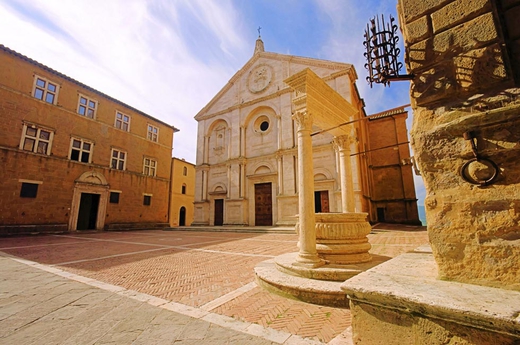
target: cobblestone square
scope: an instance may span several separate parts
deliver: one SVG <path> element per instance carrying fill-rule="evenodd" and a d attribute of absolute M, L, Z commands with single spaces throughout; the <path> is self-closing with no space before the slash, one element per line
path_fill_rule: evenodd
<path fill-rule="evenodd" d="M 309 342 L 339 344 L 350 323 L 350 310 L 314 305 L 272 294 L 256 286 L 253 268 L 259 263 L 284 253 L 297 251 L 297 235 L 292 233 L 254 233 L 236 232 L 143 230 L 139 231 L 99 232 L 0 238 L 0 250 L 3 254 L 2 262 L 17 260 L 16 269 L 6 264 L 0 272 L 0 329 L 0 344 L 12 344 L 14 339 L 29 339 L 36 344 L 41 336 L 50 342 L 73 343 L 92 327 L 98 327 L 96 332 L 89 334 L 84 343 L 160 343 L 178 341 L 190 342 L 194 336 L 216 340 L 220 333 L 210 332 L 208 327 L 215 327 L 215 322 L 205 322 L 204 318 L 217 320 L 224 325 L 225 332 L 239 332 L 237 340 L 232 340 L 236 335 L 222 335 L 221 343 L 301 343 Z M 368 237 L 373 246 L 370 253 L 391 258 L 429 242 L 425 228 L 403 226 L 377 225 Z M 113 299 L 125 299 L 124 295 L 132 297 L 133 302 L 122 307 L 113 306 Z M 179 321 L 164 309 L 182 314 L 183 326 L 179 328 Z M 82 313 L 89 316 L 80 324 L 70 322 Z M 72 285 L 60 280 L 50 271 L 76 282 Z M 23 271 L 24 281 L 13 279 L 17 269 Z M 56 305 L 51 312 L 44 307 L 54 300 Z M 42 292 L 54 291 L 50 300 Z M 101 327 L 99 319 L 111 320 Z M 24 270 L 20 262 L 30 267 L 30 271 Z M 88 298 L 81 293 L 85 289 L 89 291 Z M 60 324 L 68 331 L 57 331 Z M 81 299 L 89 299 L 84 305 Z M 241 342 L 248 337 L 248 342 Z"/>

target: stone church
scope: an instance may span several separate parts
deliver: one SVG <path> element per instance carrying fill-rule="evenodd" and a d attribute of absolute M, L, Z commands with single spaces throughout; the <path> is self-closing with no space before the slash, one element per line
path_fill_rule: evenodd
<path fill-rule="evenodd" d="M 298 212 L 298 172 L 297 127 L 291 116 L 293 92 L 283 81 L 308 67 L 357 110 L 356 115 L 345 119 L 350 135 L 336 138 L 325 128 L 314 128 L 312 133 L 315 212 L 367 212 L 371 222 L 381 221 L 419 224 L 405 120 L 407 115 L 403 108 L 369 117 L 364 112 L 364 104 L 358 93 L 355 83 L 357 75 L 353 65 L 344 63 L 266 52 L 262 39 L 258 37 L 252 58 L 230 80 L 224 87 L 195 117 L 198 123 L 194 215 L 193 225 L 293 226 Z M 347 171 L 345 182 L 341 182 L 340 171 Z M 347 190 L 342 196 L 342 188 Z"/>

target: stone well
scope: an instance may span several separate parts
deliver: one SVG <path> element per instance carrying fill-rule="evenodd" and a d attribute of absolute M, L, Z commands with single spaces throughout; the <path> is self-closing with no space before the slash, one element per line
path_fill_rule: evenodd
<path fill-rule="evenodd" d="M 315 215 L 316 225 L 316 247 L 319 257 L 332 264 L 352 264 L 368 262 L 372 259 L 368 251 L 372 248 L 367 237 L 371 230 L 371 226 L 367 221 L 367 213 L 355 213 L 318 213 Z"/>
<path fill-rule="evenodd" d="M 258 284 L 271 291 L 285 296 L 312 303 L 337 307 L 348 307 L 348 300 L 346 295 L 341 289 L 342 282 L 383 262 L 386 258 L 377 256 L 373 259 L 368 252 L 371 247 L 367 237 L 371 230 L 366 213 L 350 213 L 315 213 L 316 247 L 319 258 L 324 264 L 315 268 L 298 264 L 298 253 L 287 253 L 261 263 L 254 268 Z M 296 233 L 300 231 L 299 223 L 296 223 Z"/>

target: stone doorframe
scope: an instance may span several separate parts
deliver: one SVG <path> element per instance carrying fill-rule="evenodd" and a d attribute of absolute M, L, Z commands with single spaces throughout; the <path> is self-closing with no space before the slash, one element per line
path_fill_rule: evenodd
<path fill-rule="evenodd" d="M 82 192 L 83 193 L 96 194 L 100 195 L 98 210 L 95 229 L 100 230 L 104 229 L 106 214 L 106 210 L 108 199 L 108 194 L 109 186 L 103 174 L 93 171 L 89 171 L 82 174 L 79 178 L 75 180 L 75 184 L 70 213 L 69 223 L 68 227 L 69 231 L 77 231 L 77 225 Z"/>
<path fill-rule="evenodd" d="M 277 194 L 278 186 L 278 175 L 275 173 L 267 173 L 265 174 L 253 175 L 247 176 L 247 195 L 249 195 L 249 199 L 254 202 L 249 202 L 248 210 L 249 226 L 256 226 L 255 221 L 255 212 L 254 193 L 255 189 L 254 185 L 262 183 L 271 183 L 272 193 L 272 224 L 276 224 L 278 220 L 278 204 L 277 200 L 278 192 Z"/>

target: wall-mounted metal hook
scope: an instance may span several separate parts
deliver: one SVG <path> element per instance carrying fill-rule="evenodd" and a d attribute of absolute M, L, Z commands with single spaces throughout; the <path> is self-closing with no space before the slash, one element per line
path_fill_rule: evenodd
<path fill-rule="evenodd" d="M 475 158 L 473 158 L 464 163 L 460 171 L 461 176 L 466 182 L 477 185 L 484 186 L 491 185 L 495 180 L 498 176 L 499 169 L 497 165 L 490 159 L 481 157 L 478 152 L 478 148 L 476 140 L 476 133 L 472 131 L 468 131 L 462 134 L 465 139 L 470 141 L 472 151 Z M 485 178 L 480 178 L 477 176 L 470 176 L 468 170 L 471 164 L 476 162 L 481 163 L 491 170 L 491 172 L 485 172 Z"/>

